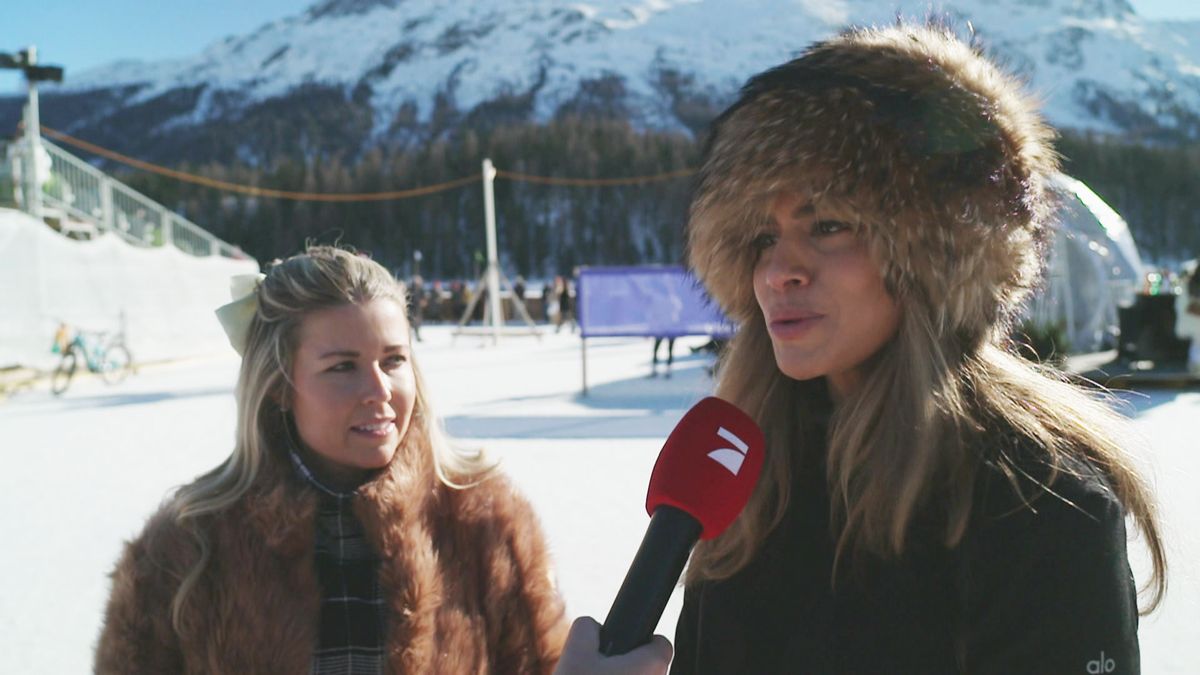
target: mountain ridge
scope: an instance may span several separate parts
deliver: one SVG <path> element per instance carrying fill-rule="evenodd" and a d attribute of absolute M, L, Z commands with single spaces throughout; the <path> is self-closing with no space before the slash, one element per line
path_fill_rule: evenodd
<path fill-rule="evenodd" d="M 61 130 L 149 158 L 202 161 L 232 152 L 239 159 L 258 163 L 287 148 L 287 138 L 328 136 L 303 153 L 356 152 L 381 145 L 418 143 L 464 127 L 546 121 L 567 113 L 623 118 L 636 128 L 701 135 L 711 117 L 729 102 L 747 76 L 785 60 L 847 24 L 884 24 L 901 17 L 944 21 L 1031 84 L 1052 124 L 1068 130 L 1124 135 L 1149 142 L 1200 138 L 1200 22 L 1153 22 L 1139 18 L 1126 0 L 957 0 L 935 4 L 889 0 L 638 0 L 609 5 L 557 0 L 323 0 L 294 15 L 269 22 L 248 33 L 219 40 L 192 57 L 148 63 L 123 60 L 69 77 L 65 86 L 44 88 L 43 120 Z M 14 125 L 19 103 L 0 100 L 0 125 Z M 233 142 L 214 141 L 221 134 L 234 134 Z"/>

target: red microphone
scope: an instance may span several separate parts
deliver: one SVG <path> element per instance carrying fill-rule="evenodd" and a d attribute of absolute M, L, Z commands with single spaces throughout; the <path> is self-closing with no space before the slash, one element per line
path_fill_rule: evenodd
<path fill-rule="evenodd" d="M 711 539 L 722 533 L 735 519 L 749 499 L 762 468 L 765 441 L 762 432 L 751 418 L 732 404 L 711 396 L 694 405 L 683 417 L 668 438 L 656 462 L 649 484 L 646 506 L 652 520 L 600 632 L 600 652 L 607 655 L 623 654 L 648 642 L 697 539 Z"/>

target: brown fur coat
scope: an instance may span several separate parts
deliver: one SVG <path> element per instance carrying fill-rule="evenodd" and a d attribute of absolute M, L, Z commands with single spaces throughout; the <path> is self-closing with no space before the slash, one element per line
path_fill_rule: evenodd
<path fill-rule="evenodd" d="M 556 589 L 544 539 L 532 509 L 503 476 L 496 475 L 469 489 L 453 490 L 436 479 L 431 467 L 396 461 L 356 495 L 353 508 L 380 557 L 379 582 L 390 611 L 385 628 L 386 661 L 389 673 L 545 673 L 554 669 L 566 631 L 564 608 Z M 308 673 L 317 640 L 320 593 L 313 561 L 317 495 L 275 457 L 250 492 L 230 508 L 205 520 L 213 552 L 204 575 L 185 603 L 182 632 L 174 630 L 170 604 L 181 579 L 199 555 L 194 537 L 175 522 L 171 503 L 152 516 L 141 535 L 128 544 L 112 576 L 112 590 L 96 654 L 97 673 Z"/>

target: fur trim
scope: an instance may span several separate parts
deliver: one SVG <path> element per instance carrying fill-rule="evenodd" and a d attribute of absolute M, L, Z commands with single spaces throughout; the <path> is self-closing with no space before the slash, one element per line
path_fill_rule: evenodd
<path fill-rule="evenodd" d="M 549 673 L 557 662 L 567 630 L 564 608 L 553 579 L 548 551 L 533 509 L 502 475 L 496 474 L 469 489 L 455 490 L 437 480 L 427 448 L 404 444 L 389 467 L 359 491 L 352 504 L 368 538 L 380 556 L 379 583 L 391 610 L 386 627 L 387 671 L 394 673 Z M 316 496 L 292 471 L 285 458 L 272 457 L 249 494 L 230 508 L 206 520 L 214 557 L 184 607 L 185 634 L 176 633 L 170 622 L 170 604 L 181 578 L 198 556 L 194 538 L 176 523 L 169 504 L 151 519 L 142 535 L 128 546 L 113 575 L 112 592 L 96 654 L 97 673 L 306 673 L 316 645 L 320 592 L 313 562 Z"/>
<path fill-rule="evenodd" d="M 887 28 L 855 29 L 814 45 L 799 58 L 750 78 L 737 102 L 715 121 L 690 214 L 688 244 L 690 264 L 724 310 L 737 320 L 748 321 L 760 316 L 752 289 L 753 240 L 763 226 L 772 195 L 787 189 L 802 191 L 818 203 L 848 206 L 861 216 L 861 226 L 890 290 L 899 297 L 911 297 L 927 308 L 941 335 L 976 343 L 1004 324 L 1039 278 L 1052 203 L 1047 179 L 1058 167 L 1050 130 L 1017 82 L 943 28 L 903 25 Z"/>

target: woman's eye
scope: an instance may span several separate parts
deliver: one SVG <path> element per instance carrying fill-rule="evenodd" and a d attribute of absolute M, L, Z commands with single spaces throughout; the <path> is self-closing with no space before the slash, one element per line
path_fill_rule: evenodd
<path fill-rule="evenodd" d="M 770 247 L 776 243 L 778 239 L 778 236 L 772 233 L 763 232 L 756 236 L 752 241 L 752 249 L 756 251 L 761 251 Z"/>
<path fill-rule="evenodd" d="M 331 372 L 349 372 L 353 370 L 355 366 L 353 361 L 343 361 L 335 364 L 328 369 Z"/>
<path fill-rule="evenodd" d="M 847 223 L 839 221 L 829 220 L 817 221 L 813 226 L 813 233 L 819 235 L 829 235 L 852 230 Z"/>
<path fill-rule="evenodd" d="M 385 369 L 393 369 L 401 367 L 408 360 L 406 356 L 399 354 L 395 354 L 387 357 L 383 364 Z"/>

